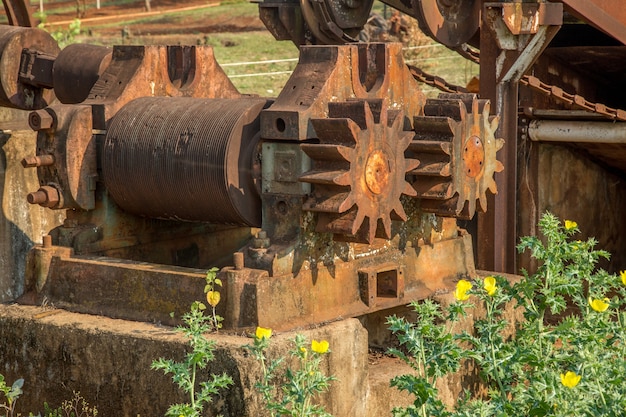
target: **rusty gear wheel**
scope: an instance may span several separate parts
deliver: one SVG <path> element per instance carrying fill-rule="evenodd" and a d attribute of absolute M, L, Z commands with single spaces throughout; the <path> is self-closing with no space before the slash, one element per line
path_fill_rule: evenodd
<path fill-rule="evenodd" d="M 300 181 L 314 184 L 313 192 L 304 204 L 304 209 L 318 213 L 317 231 L 331 232 L 339 239 L 371 244 L 375 236 L 391 239 L 391 220 L 406 220 L 407 216 L 400 200 L 402 194 L 415 196 L 416 192 L 405 179 L 407 172 L 415 169 L 420 162 L 411 158 L 405 160 L 405 151 L 413 139 L 414 132 L 404 130 L 405 120 L 403 112 L 398 110 L 389 110 L 387 102 L 380 100 L 359 100 L 337 103 L 329 103 L 329 118 L 310 119 L 321 143 L 301 145 L 303 150 L 313 161 L 312 170 L 300 177 Z"/>
<path fill-rule="evenodd" d="M 441 94 L 438 99 L 428 99 L 424 109 L 424 116 L 415 117 L 414 122 L 416 134 L 407 153 L 420 161 L 420 166 L 411 172 L 414 176 L 413 186 L 417 192 L 417 197 L 422 199 L 422 210 L 440 215 L 465 219 L 473 218 L 479 201 L 478 209 L 483 212 L 487 209 L 486 190 L 496 194 L 497 190 L 494 173 L 503 171 L 503 165 L 496 158 L 497 151 L 502 148 L 505 140 L 494 138 L 499 119 L 489 115 L 490 105 L 489 100 L 482 100 L 471 94 Z"/>
<path fill-rule="evenodd" d="M 413 16 L 417 19 L 420 29 L 426 34 L 438 42 L 450 47 L 458 47 L 471 40 L 478 30 L 480 22 L 480 13 L 482 6 L 482 2 L 477 0 L 422 0 L 418 1 L 413 1 Z"/>

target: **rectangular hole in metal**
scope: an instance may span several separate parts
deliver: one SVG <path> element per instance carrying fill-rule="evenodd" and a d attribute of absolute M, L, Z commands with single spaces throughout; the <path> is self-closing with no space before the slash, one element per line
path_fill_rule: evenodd
<path fill-rule="evenodd" d="M 376 293 L 377 297 L 382 298 L 398 298 L 398 270 L 390 270 L 376 273 Z"/>

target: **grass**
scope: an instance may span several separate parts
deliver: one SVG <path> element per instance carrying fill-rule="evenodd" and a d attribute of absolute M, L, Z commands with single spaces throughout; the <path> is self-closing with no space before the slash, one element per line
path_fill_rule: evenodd
<path fill-rule="evenodd" d="M 213 46 L 217 59 L 238 89 L 243 93 L 265 96 L 277 96 L 289 77 L 288 71 L 293 71 L 296 61 L 273 63 L 242 65 L 231 65 L 239 63 L 298 58 L 298 49 L 289 41 L 275 41 L 268 31 L 206 33 L 202 30 L 208 26 L 228 27 L 242 19 L 256 18 L 258 11 L 257 5 L 246 1 L 236 0 L 218 6 L 142 18 L 133 17 L 123 21 L 84 22 L 83 27 L 84 35 L 77 37 L 76 41 L 90 43 L 110 45 L 123 43 L 140 45 L 150 43 L 208 45 Z M 410 26 L 411 39 L 407 43 L 412 46 L 420 45 L 422 49 L 406 51 L 405 56 L 406 61 L 429 73 L 437 75 L 456 85 L 466 85 L 472 77 L 478 74 L 478 66 L 474 64 L 417 32 L 417 25 L 414 21 Z M 169 27 L 178 27 L 185 28 L 185 34 L 176 34 L 174 30 L 168 35 L 154 35 Z M 436 97 L 440 91 L 428 86 L 423 86 L 423 91 L 430 97 Z M 107 4 L 131 4 L 132 0 L 107 0 Z M 376 1 L 373 11 L 382 15 L 383 11 L 382 3 Z M 47 4 L 46 12 L 52 14 L 61 10 L 54 8 L 54 3 Z M 129 38 L 122 40 L 122 28 L 128 28 L 131 34 Z M 389 16 L 393 9 L 387 8 Z"/>

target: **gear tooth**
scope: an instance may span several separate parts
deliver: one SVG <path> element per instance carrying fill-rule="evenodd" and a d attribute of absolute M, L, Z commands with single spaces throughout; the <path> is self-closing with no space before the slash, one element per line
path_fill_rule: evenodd
<path fill-rule="evenodd" d="M 410 184 L 405 182 L 402 194 L 410 196 L 415 197 L 417 196 L 417 192 Z"/>
<path fill-rule="evenodd" d="M 411 158 L 407 158 L 405 161 L 405 167 L 404 172 L 406 173 L 414 171 L 420 164 L 420 161 L 416 159 Z"/>
<path fill-rule="evenodd" d="M 500 120 L 499 116 L 494 116 L 493 118 L 489 119 L 490 128 L 492 132 L 495 132 L 497 129 L 499 124 L 499 120 Z"/>
<path fill-rule="evenodd" d="M 371 244 L 374 240 L 376 235 L 377 227 L 377 221 L 376 221 L 371 218 L 369 218 L 369 223 L 368 228 L 369 228 L 367 236 L 366 234 L 367 243 Z"/>
<path fill-rule="evenodd" d="M 472 109 L 471 107 L 472 115 L 473 113 L 476 117 L 476 119 L 478 119 L 479 113 L 479 100 L 476 98 L 475 97 L 472 101 Z"/>
<path fill-rule="evenodd" d="M 465 106 L 461 100 L 454 98 L 449 98 L 428 99 L 424 107 L 424 114 L 427 116 L 438 116 L 449 117 L 456 120 L 462 120 L 463 114 L 466 113 Z"/>
<path fill-rule="evenodd" d="M 420 161 L 411 156 L 411 148 L 414 144 L 415 131 L 404 131 L 406 119 L 402 110 L 389 109 L 387 100 L 375 99 L 329 104 L 329 119 L 312 119 L 313 126 L 322 144 L 301 144 L 302 149 L 313 160 L 313 169 L 301 176 L 300 181 L 314 184 L 313 192 L 304 204 L 303 209 L 318 213 L 318 224 L 322 230 L 333 233 L 337 239 L 358 242 L 372 242 L 379 232 L 387 239 L 391 238 L 392 222 L 395 218 L 403 220 L 407 218 L 400 199 L 403 194 L 415 196 L 419 193 L 406 181 L 406 174 L 419 166 Z M 452 145 L 449 118 L 435 118 L 426 121 L 439 127 L 443 141 L 421 141 L 417 148 L 426 149 L 445 161 Z M 443 185 L 444 192 L 449 192 L 449 185 Z"/>
<path fill-rule="evenodd" d="M 413 140 L 407 148 L 407 150 L 416 154 L 418 160 L 421 155 L 428 154 L 435 154 L 450 155 L 452 151 L 452 147 L 450 142 L 444 141 L 420 140 Z"/>
<path fill-rule="evenodd" d="M 395 217 L 394 220 L 403 221 L 407 221 L 408 217 L 404 209 L 404 208 L 400 202 L 393 207 L 392 214 Z"/>
<path fill-rule="evenodd" d="M 496 182 L 492 179 L 488 187 L 489 191 L 491 191 L 494 195 L 498 193 L 497 186 Z"/>
<path fill-rule="evenodd" d="M 372 116 L 373 123 L 379 124 L 386 127 L 389 126 L 389 118 L 388 101 L 384 99 L 373 99 L 371 100 L 366 100 L 367 104 Z"/>
<path fill-rule="evenodd" d="M 326 213 L 321 213 L 318 217 L 318 222 L 316 228 L 317 232 L 327 232 L 332 233 L 335 240 L 340 241 L 346 241 L 362 243 L 367 243 L 366 232 L 366 228 L 367 224 L 361 220 L 361 226 L 355 228 L 357 212 L 356 208 L 340 215 L 330 215 Z"/>
<path fill-rule="evenodd" d="M 368 111 L 372 113 L 370 106 L 365 100 L 354 100 L 353 101 L 339 102 L 332 102 L 328 103 L 329 114 L 328 114 L 330 119 L 335 118 L 343 118 L 352 120 L 363 130 L 367 129 L 367 117 L 366 115 Z M 366 110 L 367 107 L 370 110 Z"/>
<path fill-rule="evenodd" d="M 486 103 L 484 104 L 482 113 L 484 117 L 488 120 L 489 120 L 490 108 L 490 100 L 486 100 Z"/>
<path fill-rule="evenodd" d="M 451 173 L 450 168 L 450 157 L 446 154 L 442 152 L 440 153 L 430 153 L 418 152 L 420 159 L 420 163 L 418 167 L 411 170 L 411 173 L 415 175 L 449 177 Z"/>
<path fill-rule="evenodd" d="M 505 140 L 501 138 L 497 138 L 499 139 L 496 139 L 496 151 L 501 150 L 505 143 Z"/>
<path fill-rule="evenodd" d="M 346 186 L 350 185 L 350 175 L 349 171 L 340 170 L 332 171 L 327 171 L 323 170 L 321 171 L 309 171 L 299 177 L 299 181 L 308 183 L 313 184 L 336 185 L 342 186 Z"/>
<path fill-rule="evenodd" d="M 434 140 L 450 142 L 454 139 L 455 125 L 454 120 L 448 117 L 434 116 L 417 116 L 413 118 L 415 135 L 414 140 L 418 141 L 423 140 Z"/>
<path fill-rule="evenodd" d="M 355 219 L 354 220 L 351 226 L 350 233 L 352 235 L 356 235 L 360 228 L 362 227 L 365 220 L 365 216 L 361 210 L 357 210 Z"/>
<path fill-rule="evenodd" d="M 354 157 L 354 149 L 343 145 L 323 144 L 301 144 L 300 147 L 310 158 L 316 161 L 345 162 L 350 162 Z"/>
<path fill-rule="evenodd" d="M 339 205 L 338 210 L 339 213 L 342 213 L 348 210 L 357 203 L 353 193 L 351 192 L 350 192 L 343 202 Z"/>
<path fill-rule="evenodd" d="M 322 143 L 329 143 L 334 144 L 338 143 L 345 144 L 349 146 L 354 146 L 358 139 L 360 129 L 359 125 L 352 120 L 347 118 L 332 118 L 328 119 L 311 119 L 312 125 L 318 137 Z"/>
<path fill-rule="evenodd" d="M 383 234 L 385 239 L 391 239 L 391 218 L 388 216 L 384 216 L 380 219 L 383 225 Z"/>
<path fill-rule="evenodd" d="M 387 111 L 387 121 L 386 126 L 393 129 L 401 130 L 404 125 L 404 113 L 402 110 L 395 109 Z M 397 126 L 396 124 L 401 124 L 401 126 Z"/>
<path fill-rule="evenodd" d="M 346 208 L 345 206 L 350 202 L 350 192 L 337 192 L 333 190 L 326 189 L 323 187 L 318 187 L 314 197 L 311 197 L 305 201 L 303 208 L 308 211 L 330 213 L 342 213 L 349 209 L 355 203 L 353 203 Z"/>
<path fill-rule="evenodd" d="M 334 178 L 334 183 L 337 185 L 343 186 L 347 186 L 351 184 L 351 176 L 349 171 L 346 171 Z"/>
<path fill-rule="evenodd" d="M 422 199 L 422 207 L 424 211 L 460 218 L 469 218 L 475 214 L 478 204 L 480 209 L 486 209 L 487 201 L 487 186 L 493 184 L 494 190 L 493 174 L 503 169 L 502 165 L 496 158 L 496 153 L 502 146 L 502 140 L 493 138 L 498 126 L 498 118 L 493 118 L 489 115 L 490 105 L 489 100 L 478 99 L 476 95 L 443 94 L 437 99 L 428 101 L 423 113 L 427 116 L 445 118 L 448 125 L 445 130 L 449 132 L 449 146 L 443 154 L 429 149 L 428 145 L 420 144 L 420 139 L 426 138 L 433 133 L 429 131 L 417 132 L 415 139 L 409 147 L 409 152 L 415 158 L 420 160 L 420 166 L 410 172 L 418 177 L 412 185 L 417 192 L 417 197 Z M 431 129 L 438 125 L 427 119 L 416 118 L 416 130 L 422 128 Z M 475 138 L 470 147 L 466 143 L 471 138 Z M 439 127 L 434 132 L 438 133 L 443 130 Z"/>
<path fill-rule="evenodd" d="M 412 184 L 417 193 L 417 198 L 422 198 L 438 200 L 445 200 L 451 198 L 454 193 L 451 182 L 438 177 L 425 177 Z"/>
<path fill-rule="evenodd" d="M 415 135 L 413 132 L 406 132 L 401 135 L 401 136 L 398 141 L 398 147 L 399 147 L 401 151 L 406 151 L 412 142 Z"/>
<path fill-rule="evenodd" d="M 502 172 L 504 170 L 504 166 L 503 165 L 500 161 L 496 161 L 496 166 L 494 170 L 496 172 Z"/>
<path fill-rule="evenodd" d="M 481 212 L 486 212 L 487 210 L 487 197 L 485 193 L 480 193 L 479 198 L 479 204 L 480 208 L 479 208 Z"/>
<path fill-rule="evenodd" d="M 474 215 L 476 211 L 476 199 L 473 197 L 472 197 L 467 201 L 468 207 L 468 214 L 467 214 L 471 219 Z M 461 214 L 463 207 L 461 207 L 459 211 L 459 214 Z"/>

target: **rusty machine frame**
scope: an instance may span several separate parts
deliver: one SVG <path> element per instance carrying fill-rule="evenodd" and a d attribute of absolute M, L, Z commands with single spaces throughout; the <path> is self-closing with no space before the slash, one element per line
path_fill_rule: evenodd
<path fill-rule="evenodd" d="M 50 231 L 29 255 L 24 302 L 39 302 L 44 296 L 62 308 L 123 318 L 171 323 L 170 312 L 183 313 L 204 287 L 203 268 L 220 265 L 225 301 L 219 305 L 227 328 L 262 326 L 283 329 L 369 313 L 405 304 L 451 286 L 457 279 L 475 274 L 475 252 L 480 269 L 514 273 L 520 264 L 514 247 L 518 235 L 535 233 L 525 208 L 542 186 L 536 181 L 520 192 L 520 171 L 530 170 L 524 161 L 537 160 L 537 149 L 528 151 L 527 141 L 556 140 L 555 123 L 592 121 L 594 132 L 607 132 L 626 119 L 623 95 L 601 85 L 626 85 L 626 14 L 620 6 L 604 0 L 578 1 L 385 0 L 389 5 L 417 19 L 421 29 L 437 41 L 480 64 L 480 95 L 472 94 L 404 64 L 400 44 L 358 43 L 358 35 L 369 15 L 373 0 L 260 0 L 260 17 L 277 40 L 289 40 L 300 46 L 300 62 L 276 99 L 240 95 L 217 63 L 209 46 L 118 46 L 111 49 L 77 44 L 61 50 L 48 34 L 32 27 L 27 1 L 3 1 L 11 26 L 0 27 L 0 104 L 30 111 L 29 126 L 38 133 L 36 150 L 21 162 L 26 169 L 36 169 L 41 187 L 25 196 L 29 203 L 67 212 L 64 224 Z M 444 90 L 437 99 L 425 99 L 420 84 L 430 83 Z M 580 145 L 605 162 L 613 152 L 592 145 Z M 457 224 L 458 219 L 468 221 L 470 235 Z M 602 67 L 602 78 L 594 77 L 593 65 Z"/>

